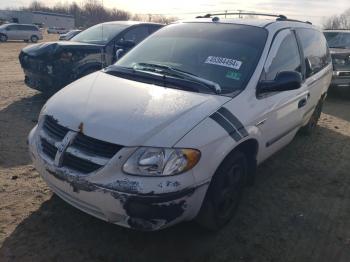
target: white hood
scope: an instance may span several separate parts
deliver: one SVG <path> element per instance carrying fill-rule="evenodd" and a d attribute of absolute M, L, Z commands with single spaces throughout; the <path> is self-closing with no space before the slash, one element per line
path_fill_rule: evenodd
<path fill-rule="evenodd" d="M 171 147 L 202 120 L 230 99 L 229 97 L 196 93 L 157 86 L 124 79 L 109 75 L 101 72 L 97 72 L 74 82 L 59 92 L 48 101 L 43 112 L 54 117 L 62 125 L 77 131 L 80 124 L 83 123 L 83 133 L 94 138 L 126 146 L 154 146 Z"/>

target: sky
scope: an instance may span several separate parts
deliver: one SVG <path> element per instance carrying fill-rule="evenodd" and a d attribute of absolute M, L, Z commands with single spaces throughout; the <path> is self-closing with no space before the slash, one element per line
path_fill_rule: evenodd
<path fill-rule="evenodd" d="M 114 7 L 128 11 L 132 13 L 151 14 L 162 14 L 170 16 L 175 16 L 179 18 L 190 18 L 197 15 L 216 11 L 233 10 L 243 10 L 261 12 L 267 12 L 277 14 L 283 14 L 291 18 L 310 21 L 317 25 L 321 25 L 325 18 L 330 16 L 339 14 L 350 8 L 350 0 L 96 0 L 103 2 L 104 6 L 112 8 Z M 14 8 L 27 5 L 33 0 L 0 0 L 0 8 L 4 8 L 9 7 Z M 49 6 L 58 3 L 69 3 L 73 0 L 46 0 L 42 2 Z M 76 0 L 78 4 L 85 0 Z"/>

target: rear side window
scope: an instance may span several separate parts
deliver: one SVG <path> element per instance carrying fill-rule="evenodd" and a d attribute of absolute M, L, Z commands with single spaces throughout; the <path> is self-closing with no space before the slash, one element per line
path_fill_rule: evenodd
<path fill-rule="evenodd" d="M 35 26 L 27 26 L 27 30 L 30 31 L 38 31 L 38 28 Z"/>
<path fill-rule="evenodd" d="M 130 29 L 128 32 L 126 32 L 123 38 L 123 39 L 127 41 L 128 40 L 132 41 L 136 43 L 138 43 L 140 42 L 149 35 L 148 28 L 145 26 L 138 26 L 138 27 Z"/>
<path fill-rule="evenodd" d="M 305 59 L 306 73 L 306 77 L 309 77 L 317 73 L 329 64 L 330 60 L 330 56 L 326 40 L 322 33 L 312 29 L 297 29 L 297 33 L 299 37 L 304 54 Z"/>
<path fill-rule="evenodd" d="M 150 25 L 149 28 L 149 33 L 151 34 L 160 29 L 162 27 L 159 25 Z"/>
<path fill-rule="evenodd" d="M 297 42 L 294 34 L 291 31 L 283 40 L 279 48 L 270 65 L 267 69 L 265 73 L 265 80 L 274 80 L 276 76 L 279 72 L 288 71 L 296 71 L 301 73 L 301 61 Z"/>

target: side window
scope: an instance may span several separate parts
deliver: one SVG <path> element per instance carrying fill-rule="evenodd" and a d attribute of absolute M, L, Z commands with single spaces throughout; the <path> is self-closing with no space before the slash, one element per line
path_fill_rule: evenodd
<path fill-rule="evenodd" d="M 28 26 L 22 25 L 17 25 L 18 29 L 16 30 L 24 31 L 28 31 L 28 29 L 29 31 Z"/>
<path fill-rule="evenodd" d="M 305 59 L 306 73 L 306 78 L 310 77 L 320 71 L 329 64 L 330 60 L 330 56 L 326 40 L 323 34 L 313 29 L 297 29 L 297 33 L 299 37 L 303 51 Z"/>
<path fill-rule="evenodd" d="M 276 76 L 279 72 L 286 71 L 294 71 L 301 72 L 301 61 L 297 42 L 294 34 L 290 31 L 281 42 L 280 47 L 279 45 L 278 50 L 273 53 L 271 51 L 270 55 L 274 57 L 268 61 L 267 68 L 265 64 L 265 75 L 264 80 L 274 80 Z"/>
<path fill-rule="evenodd" d="M 124 34 L 123 39 L 124 40 L 130 40 L 136 43 L 136 44 L 140 42 L 149 35 L 148 30 L 149 29 L 145 26 L 139 26 L 135 28 L 133 28 Z"/>
<path fill-rule="evenodd" d="M 13 31 L 17 30 L 17 26 L 13 25 L 11 25 L 7 27 L 7 31 Z"/>

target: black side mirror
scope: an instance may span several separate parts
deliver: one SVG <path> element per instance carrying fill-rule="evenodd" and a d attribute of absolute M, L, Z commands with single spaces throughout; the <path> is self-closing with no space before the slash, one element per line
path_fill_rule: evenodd
<path fill-rule="evenodd" d="M 291 71 L 284 71 L 277 74 L 275 79 L 271 81 L 260 81 L 257 88 L 258 93 L 276 92 L 293 90 L 297 89 L 301 87 L 302 80 L 302 76 L 299 72 Z"/>
<path fill-rule="evenodd" d="M 134 41 L 130 40 L 121 40 L 116 42 L 116 46 L 124 48 L 131 48 L 135 46 L 137 44 Z"/>

